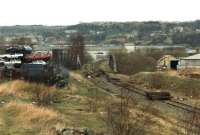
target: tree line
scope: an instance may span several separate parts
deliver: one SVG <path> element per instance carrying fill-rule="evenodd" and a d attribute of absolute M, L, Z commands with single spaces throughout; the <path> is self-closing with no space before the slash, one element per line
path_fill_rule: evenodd
<path fill-rule="evenodd" d="M 84 35 L 86 43 L 92 43 L 96 44 L 107 43 L 118 43 L 122 44 L 128 42 L 146 44 L 144 45 L 154 44 L 152 45 L 159 44 L 166 44 L 170 45 L 177 44 L 187 44 L 193 46 L 198 46 L 200 42 L 199 40 L 200 32 L 200 20 L 190 22 L 181 22 L 177 23 L 173 22 L 159 22 L 155 21 L 143 22 L 131 22 L 117 23 L 113 22 L 93 23 L 82 23 L 77 25 L 69 26 L 41 26 L 43 25 L 23 26 L 0 27 L 0 42 L 3 42 L 2 37 L 8 37 L 25 36 L 29 35 L 37 37 L 37 36 L 41 36 L 44 40 L 49 37 L 54 37 L 57 39 L 61 38 L 65 40 L 66 43 L 70 43 L 70 35 L 74 35 L 73 31 L 81 33 Z"/>

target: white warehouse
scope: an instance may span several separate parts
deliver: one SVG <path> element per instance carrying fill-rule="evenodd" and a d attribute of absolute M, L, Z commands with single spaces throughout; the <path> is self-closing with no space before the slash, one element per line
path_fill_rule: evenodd
<path fill-rule="evenodd" d="M 200 69 L 200 54 L 195 54 L 197 55 L 188 56 L 190 57 L 180 58 L 178 66 L 179 69 Z"/>

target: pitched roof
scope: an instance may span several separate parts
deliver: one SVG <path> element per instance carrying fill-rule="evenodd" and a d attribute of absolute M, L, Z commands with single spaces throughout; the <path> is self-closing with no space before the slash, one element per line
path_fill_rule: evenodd
<path fill-rule="evenodd" d="M 194 60 L 200 60 L 200 54 L 196 54 L 188 57 L 182 58 L 181 59 L 191 60 L 189 59 Z"/>

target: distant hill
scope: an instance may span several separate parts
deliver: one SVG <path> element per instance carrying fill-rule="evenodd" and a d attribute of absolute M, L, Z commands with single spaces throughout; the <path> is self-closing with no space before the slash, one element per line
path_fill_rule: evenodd
<path fill-rule="evenodd" d="M 191 46 L 195 46 L 195 47 L 200 45 L 200 21 L 186 22 L 171 22 L 173 23 L 165 22 L 150 21 L 148 22 L 127 22 L 123 23 L 117 22 L 102 22 L 86 23 L 82 23 L 77 25 L 69 26 L 45 26 L 41 25 L 23 26 L 5 26 L 7 27 L 1 26 L 0 29 L 0 43 L 4 41 L 8 42 L 10 38 L 21 37 L 23 36 L 33 38 L 37 44 L 45 44 L 43 43 L 52 44 L 68 44 L 70 35 L 78 32 L 83 34 L 85 38 L 86 44 L 116 44 L 133 43 L 139 45 L 164 45 L 183 44 L 187 44 Z"/>

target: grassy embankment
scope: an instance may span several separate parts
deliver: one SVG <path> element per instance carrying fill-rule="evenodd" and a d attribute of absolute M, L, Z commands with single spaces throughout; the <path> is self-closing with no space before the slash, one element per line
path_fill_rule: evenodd
<path fill-rule="evenodd" d="M 102 108 L 98 107 L 98 111 L 93 112 L 91 109 L 94 108 L 92 99 L 95 93 L 91 91 L 96 88 L 91 86 L 93 85 L 89 83 L 86 84 L 85 79 L 83 79 L 81 75 L 78 74 L 73 76 L 70 81 L 69 86 L 63 89 L 57 89 L 53 87 L 49 87 L 41 84 L 31 83 L 26 82 L 18 80 L 14 81 L 5 82 L 0 85 L 0 133 L 6 135 L 6 134 L 19 135 L 56 135 L 55 130 L 64 127 L 87 127 L 97 132 L 104 132 L 106 127 L 99 113 Z M 102 106 L 103 99 L 107 98 L 105 94 L 97 91 L 99 98 L 98 102 L 97 106 Z"/>

